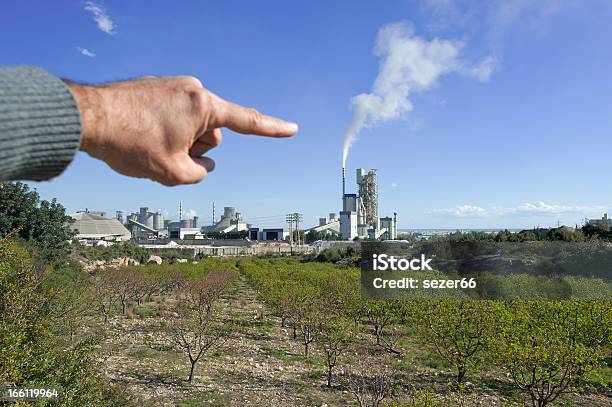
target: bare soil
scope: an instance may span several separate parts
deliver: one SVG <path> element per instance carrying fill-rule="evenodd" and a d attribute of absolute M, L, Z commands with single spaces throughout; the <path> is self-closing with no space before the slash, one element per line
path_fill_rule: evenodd
<path fill-rule="evenodd" d="M 353 349 L 341 358 L 336 370 L 332 388 L 326 388 L 325 365 L 322 354 L 313 346 L 308 358 L 303 357 L 303 346 L 293 338 L 293 330 L 289 327 L 281 327 L 280 319 L 271 315 L 264 305 L 257 300 L 256 294 L 242 279 L 238 279 L 220 301 L 221 316 L 236 327 L 197 364 L 194 380 L 190 383 L 186 381 L 189 371 L 188 357 L 171 346 L 167 329 L 164 325 L 163 310 L 172 299 L 153 298 L 153 302 L 128 309 L 127 316 L 117 315 L 111 318 L 107 324 L 97 324 L 106 334 L 99 351 L 100 363 L 104 374 L 112 381 L 124 385 L 128 394 L 138 399 L 138 405 L 164 406 L 356 406 L 357 401 L 344 384 L 343 373 L 358 361 L 375 372 L 385 365 L 394 367 L 398 373 L 398 385 L 402 390 L 396 401 L 408 401 L 411 389 L 429 388 L 448 405 L 501 407 L 516 397 L 511 381 L 492 366 L 480 375 L 480 380 L 468 384 L 464 392 L 459 393 L 451 391 L 452 371 L 419 343 L 409 344 L 415 350 L 401 356 L 393 355 L 375 347 L 370 334 L 365 332 L 358 342 L 362 348 Z M 569 394 L 559 405 L 586 406 L 612 406 L 612 397 L 599 394 Z"/>

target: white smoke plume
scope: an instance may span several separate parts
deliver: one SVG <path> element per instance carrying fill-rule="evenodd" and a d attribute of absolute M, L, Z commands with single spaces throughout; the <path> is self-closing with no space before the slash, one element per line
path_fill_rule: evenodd
<path fill-rule="evenodd" d="M 186 219 L 190 219 L 198 215 L 196 210 L 194 209 L 186 209 L 188 210 L 183 210 L 183 218 Z"/>
<path fill-rule="evenodd" d="M 370 93 L 362 93 L 351 98 L 350 105 L 354 115 L 344 135 L 343 156 L 343 167 L 345 167 L 349 150 L 362 128 L 395 119 L 412 110 L 413 106 L 410 97 L 413 93 L 425 91 L 435 86 L 441 76 L 453 72 L 472 77 L 482 81 L 487 81 L 496 64 L 492 56 L 473 66 L 469 66 L 458 57 L 465 44 L 461 41 L 440 39 L 428 40 L 415 35 L 413 27 L 405 23 L 392 23 L 382 27 L 379 31 L 374 53 L 380 60 L 379 72 Z"/>

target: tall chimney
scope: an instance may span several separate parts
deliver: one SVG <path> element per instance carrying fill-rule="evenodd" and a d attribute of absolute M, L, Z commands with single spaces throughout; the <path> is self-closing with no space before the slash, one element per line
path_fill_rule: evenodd
<path fill-rule="evenodd" d="M 342 170 L 342 196 L 344 199 L 345 191 L 345 168 L 343 165 Z"/>

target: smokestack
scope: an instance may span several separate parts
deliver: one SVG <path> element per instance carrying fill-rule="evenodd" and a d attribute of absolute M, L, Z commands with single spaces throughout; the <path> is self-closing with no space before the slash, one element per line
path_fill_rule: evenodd
<path fill-rule="evenodd" d="M 342 196 L 344 199 L 345 191 L 345 168 L 343 165 L 342 170 Z"/>
<path fill-rule="evenodd" d="M 179 202 L 179 224 L 182 220 L 183 211 L 182 202 Z"/>

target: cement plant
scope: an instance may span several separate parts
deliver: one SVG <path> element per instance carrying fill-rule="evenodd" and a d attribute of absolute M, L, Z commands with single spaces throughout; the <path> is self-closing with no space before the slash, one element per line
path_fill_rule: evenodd
<path fill-rule="evenodd" d="M 162 210 L 144 206 L 133 212 L 116 211 L 115 216 L 110 218 L 105 212 L 86 209 L 72 215 L 74 222 L 72 226 L 76 232 L 76 239 L 87 246 L 106 246 L 131 239 L 141 246 L 153 249 L 187 249 L 199 254 L 218 256 L 229 255 L 254 255 L 266 253 L 293 254 L 311 253 L 333 245 L 346 246 L 362 240 L 392 240 L 397 238 L 397 212 L 390 216 L 379 217 L 379 196 L 376 170 L 356 169 L 356 189 L 354 193 L 347 193 L 345 168 L 342 168 L 342 187 L 341 204 L 338 212 L 329 212 L 328 216 L 319 218 L 316 225 L 304 225 L 302 213 L 290 212 L 276 225 L 264 228 L 255 226 L 257 217 L 251 223 L 236 207 L 226 206 L 218 217 L 215 203 L 213 203 L 211 221 L 206 225 L 201 225 L 198 216 L 188 216 L 184 210 L 182 202 L 178 202 L 178 220 L 168 219 Z"/>

